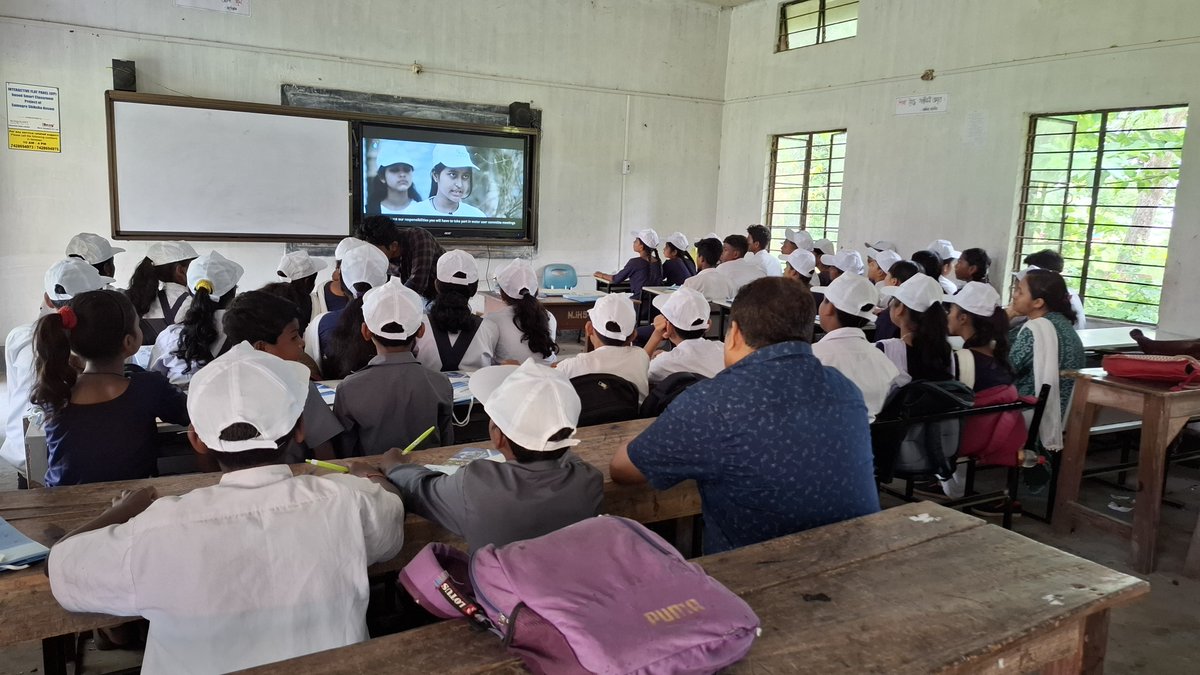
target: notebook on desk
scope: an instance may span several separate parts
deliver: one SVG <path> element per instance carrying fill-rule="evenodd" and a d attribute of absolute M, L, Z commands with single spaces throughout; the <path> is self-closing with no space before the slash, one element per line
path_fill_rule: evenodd
<path fill-rule="evenodd" d="M 49 549 L 24 535 L 5 520 L 0 517 L 0 570 L 21 569 L 25 566 L 44 560 L 49 555 Z"/>
<path fill-rule="evenodd" d="M 438 465 L 430 464 L 424 466 L 429 469 L 451 475 L 471 462 L 482 459 L 502 463 L 506 461 L 503 455 L 498 451 L 490 449 L 476 448 L 465 448 L 448 459 L 445 464 Z"/>

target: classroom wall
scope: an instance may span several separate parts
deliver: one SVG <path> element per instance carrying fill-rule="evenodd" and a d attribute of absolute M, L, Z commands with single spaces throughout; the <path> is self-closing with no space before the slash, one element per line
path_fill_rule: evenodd
<path fill-rule="evenodd" d="M 10 1 L 0 9 L 0 80 L 60 87 L 63 153 L 0 151 L 0 332 L 34 318 L 44 270 L 60 256 L 68 238 L 78 231 L 110 232 L 103 92 L 111 87 L 111 58 L 136 60 L 139 91 L 277 104 L 282 83 L 491 104 L 530 101 L 542 111 L 539 245 L 534 263 L 571 262 L 585 278 L 597 269 L 613 271 L 631 254 L 627 230 L 652 226 L 665 234 L 677 228 L 696 236 L 710 229 L 714 212 L 728 15 L 717 7 L 684 0 L 500 0 L 451 3 L 421 0 L 332 3 L 309 0 L 252 3 L 252 17 L 180 8 L 170 0 Z M 254 288 L 272 279 L 283 244 L 203 243 L 197 249 L 216 247 L 248 268 L 241 288 Z M 129 252 L 118 256 L 118 282 L 123 285 L 148 244 L 126 241 Z M 291 170 L 303 181 L 303 167 L 272 167 L 268 170 Z M 621 175 L 622 158 L 632 162 L 632 173 Z M 413 62 L 421 63 L 423 73 L 411 72 Z"/>
<path fill-rule="evenodd" d="M 1200 3 L 1195 0 L 1003 0 L 862 0 L 857 38 L 775 54 L 778 1 L 756 0 L 731 11 L 717 207 L 718 232 L 763 221 L 770 136 L 775 134 L 848 128 L 848 141 L 841 223 L 843 244 L 860 248 L 877 238 L 895 240 L 908 253 L 940 237 L 951 238 L 958 247 L 983 246 L 999 261 L 994 279 L 1008 278 L 1029 114 L 1200 102 Z M 1200 138 L 1194 130 L 1186 143 L 1160 321 L 1163 330 L 1200 335 L 1200 315 L 1190 307 L 1200 279 Z M 926 93 L 949 94 L 948 113 L 899 117 L 894 114 L 896 97 Z M 934 81 L 919 80 L 925 69 L 935 69 Z"/>

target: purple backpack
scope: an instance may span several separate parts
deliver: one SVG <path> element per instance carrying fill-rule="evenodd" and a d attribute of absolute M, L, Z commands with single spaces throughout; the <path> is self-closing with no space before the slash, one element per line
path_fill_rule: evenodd
<path fill-rule="evenodd" d="M 441 543 L 430 543 L 399 573 L 400 582 L 425 609 L 442 618 L 467 618 L 502 637 L 506 646 L 519 654 L 533 673 L 712 673 L 745 657 L 759 631 L 759 619 L 743 600 L 708 575 L 698 564 L 687 562 L 672 546 L 637 522 L 614 516 L 597 516 L 535 539 L 479 549 L 469 561 L 465 553 Z"/>

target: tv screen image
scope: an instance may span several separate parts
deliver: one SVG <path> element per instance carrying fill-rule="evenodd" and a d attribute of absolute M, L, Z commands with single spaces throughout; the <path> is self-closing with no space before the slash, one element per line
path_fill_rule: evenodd
<path fill-rule="evenodd" d="M 440 237 L 499 239 L 528 239 L 530 221 L 531 144 L 528 136 L 517 134 L 489 134 L 364 124 L 361 130 L 361 216 L 387 215 L 401 225 L 423 227 Z"/>

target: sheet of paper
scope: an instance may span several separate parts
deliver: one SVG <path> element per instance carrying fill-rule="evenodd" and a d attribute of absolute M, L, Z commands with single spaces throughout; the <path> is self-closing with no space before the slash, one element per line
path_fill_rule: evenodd
<path fill-rule="evenodd" d="M 502 463 L 506 461 L 502 453 L 496 450 L 479 448 L 465 448 L 448 459 L 445 464 L 436 465 L 432 464 L 425 465 L 429 470 L 439 471 L 448 475 L 452 475 L 462 467 L 474 461 L 482 459 Z"/>

